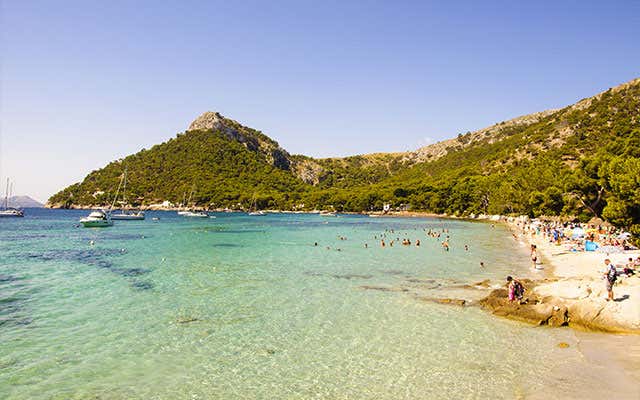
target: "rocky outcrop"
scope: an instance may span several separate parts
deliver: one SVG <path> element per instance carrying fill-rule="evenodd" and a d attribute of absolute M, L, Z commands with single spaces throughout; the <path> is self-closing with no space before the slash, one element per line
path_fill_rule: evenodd
<path fill-rule="evenodd" d="M 634 319 L 627 316 L 634 314 L 638 307 L 630 298 L 636 298 L 640 291 L 630 284 L 616 288 L 620 294 L 616 301 L 608 302 L 604 299 L 606 294 L 590 285 L 585 286 L 584 281 L 572 280 L 526 282 L 527 292 L 522 301 L 509 302 L 506 289 L 496 289 L 479 302 L 480 306 L 498 316 L 529 323 L 534 325 L 565 326 L 594 331 L 617 333 L 640 333 L 639 315 Z M 593 284 L 603 286 L 600 281 Z"/>
<path fill-rule="evenodd" d="M 520 301 L 509 301 L 508 297 L 508 293 L 506 289 L 495 289 L 484 299 L 480 301 L 480 305 L 484 308 L 489 310 L 495 315 L 536 325 L 565 326 L 569 325 L 569 314 L 566 306 L 562 305 L 554 304 L 551 299 L 543 300 L 534 295 L 527 296 Z"/>
<path fill-rule="evenodd" d="M 229 119 L 223 116 L 218 112 L 213 112 L 209 111 L 202 114 L 193 121 L 188 127 L 188 131 L 197 130 L 210 130 L 224 134 L 228 138 L 243 144 L 248 149 L 252 151 L 261 153 L 265 158 L 267 162 L 276 167 L 285 170 L 289 170 L 291 165 L 291 157 L 288 152 L 280 147 L 278 143 L 257 131 L 243 126 L 237 122 Z"/>
<path fill-rule="evenodd" d="M 300 159 L 302 160 L 294 161 L 292 167 L 292 171 L 295 175 L 306 183 L 313 185 L 318 185 L 323 179 L 327 172 L 323 167 L 316 162 L 310 159 Z"/>

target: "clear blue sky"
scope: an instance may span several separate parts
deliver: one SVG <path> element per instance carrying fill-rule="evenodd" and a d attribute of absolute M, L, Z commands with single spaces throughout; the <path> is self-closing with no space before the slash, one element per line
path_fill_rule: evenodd
<path fill-rule="evenodd" d="M 403 151 L 516 116 L 564 105 L 640 76 L 640 1 L 592 1 L 480 2 L 418 1 L 414 2 L 274 1 L 255 2 L 173 1 L 6 1 L 2 2 L 1 45 L 0 175 L 15 178 L 17 192 L 42 200 L 108 162 L 170 138 L 187 127 L 190 121 L 205 110 L 215 110 L 268 134 L 289 151 L 322 157 L 385 151 Z"/>

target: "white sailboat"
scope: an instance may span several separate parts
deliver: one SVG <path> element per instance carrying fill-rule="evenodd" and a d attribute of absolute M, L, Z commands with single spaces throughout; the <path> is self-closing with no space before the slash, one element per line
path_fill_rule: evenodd
<path fill-rule="evenodd" d="M 180 206 L 180 208 L 177 212 L 177 215 L 183 216 L 189 213 L 187 206 L 186 192 L 184 192 L 183 195 L 183 201 Z M 191 197 L 191 193 L 190 192 L 189 200 L 190 202 Z"/>
<path fill-rule="evenodd" d="M 0 217 L 24 217 L 24 211 L 18 208 L 9 207 L 8 200 L 10 196 L 9 182 L 11 181 L 7 178 L 6 190 L 5 195 L 4 207 L 0 209 Z"/>
<path fill-rule="evenodd" d="M 185 208 L 187 209 L 177 211 L 177 214 L 184 217 L 195 218 L 209 218 L 210 216 L 204 211 L 196 211 L 194 206 L 194 208 L 193 209 Z M 195 184 L 190 193 L 189 198 L 186 203 L 187 207 L 191 202 L 191 199 L 195 189 Z"/>
<path fill-rule="evenodd" d="M 250 216 L 263 216 L 267 214 L 264 211 L 260 210 L 257 209 L 257 201 L 255 193 L 253 199 L 253 204 L 251 210 L 248 214 Z"/>
<path fill-rule="evenodd" d="M 140 210 L 126 210 L 122 209 L 116 213 L 110 213 L 111 220 L 145 220 L 145 215 L 144 211 Z M 125 169 L 123 180 L 124 181 L 123 188 L 123 200 L 121 204 L 125 207 L 127 205 L 126 196 L 127 170 Z M 117 199 L 117 192 L 114 200 L 114 204 Z"/>

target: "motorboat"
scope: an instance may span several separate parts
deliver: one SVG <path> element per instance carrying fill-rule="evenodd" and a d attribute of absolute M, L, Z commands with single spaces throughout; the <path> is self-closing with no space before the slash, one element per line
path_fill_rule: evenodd
<path fill-rule="evenodd" d="M 322 213 L 321 211 L 319 215 L 325 217 L 337 217 L 337 214 L 334 212 L 323 211 Z"/>
<path fill-rule="evenodd" d="M 251 216 L 265 216 L 266 214 L 266 212 L 259 210 L 257 211 L 249 212 L 248 215 Z"/>
<path fill-rule="evenodd" d="M 113 225 L 112 219 L 109 213 L 103 210 L 98 210 L 96 211 L 92 211 L 88 216 L 81 219 L 78 221 L 85 227 L 109 227 Z"/>

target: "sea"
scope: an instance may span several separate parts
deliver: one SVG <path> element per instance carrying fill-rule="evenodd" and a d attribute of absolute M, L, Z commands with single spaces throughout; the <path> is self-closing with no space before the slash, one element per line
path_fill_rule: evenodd
<path fill-rule="evenodd" d="M 504 225 L 433 218 L 374 218 L 360 215 L 272 214 L 254 217 L 243 213 L 211 213 L 212 218 L 190 219 L 168 211 L 149 211 L 145 221 L 117 221 L 109 228 L 82 228 L 77 222 L 88 210 L 27 209 L 25 218 L 0 218 L 0 399 L 521 399 L 532 398 L 559 399 L 608 393 L 597 380 L 601 370 L 580 351 L 579 340 L 573 330 L 536 327 L 492 316 L 478 307 L 436 304 L 428 298 L 445 295 L 486 280 L 500 288 L 507 275 L 525 276 L 529 263 L 525 247 L 517 244 Z M 440 244 L 449 235 L 449 252 Z M 403 239 L 411 240 L 412 245 L 401 245 Z"/>

